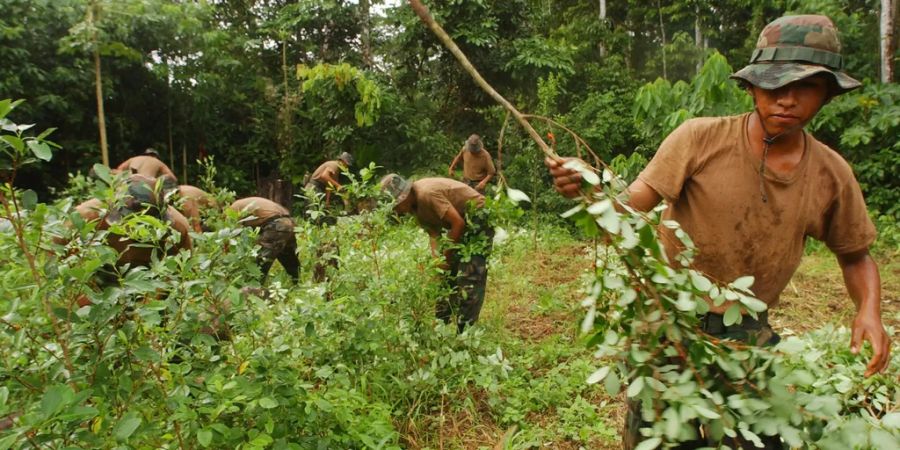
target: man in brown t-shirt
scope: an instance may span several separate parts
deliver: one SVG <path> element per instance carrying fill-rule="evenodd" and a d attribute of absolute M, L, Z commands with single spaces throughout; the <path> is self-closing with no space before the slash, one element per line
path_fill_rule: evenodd
<path fill-rule="evenodd" d="M 862 193 L 849 165 L 841 156 L 802 130 L 831 98 L 860 86 L 831 61 L 841 51 L 835 27 L 826 16 L 785 16 L 769 24 L 761 34 L 752 63 L 734 75 L 754 99 L 755 111 L 735 117 L 694 119 L 684 123 L 666 138 L 650 163 L 626 192 L 629 206 L 647 212 L 663 200 L 669 205 L 662 218 L 677 220 L 698 248 L 692 267 L 725 284 L 744 274 L 756 277 L 752 290 L 771 307 L 777 306 L 779 296 L 797 268 L 808 236 L 824 242 L 836 255 L 857 313 L 852 325 L 851 351 L 857 353 L 866 339 L 872 344 L 873 355 L 867 367 L 866 376 L 885 370 L 890 360 L 890 341 L 882 325 L 880 306 L 880 278 L 877 267 L 868 250 L 877 232 L 867 214 Z M 727 305 L 713 309 L 702 322 L 707 333 L 724 336 L 741 330 L 749 337 L 772 336 L 765 313 L 758 322 L 745 315 L 740 326 L 724 326 L 721 314 Z M 549 158 L 545 161 L 552 174 L 557 191 L 567 196 L 576 196 L 581 189 L 581 176 Z M 681 244 L 669 228 L 659 228 L 669 259 L 674 262 Z M 638 439 L 639 414 L 630 410 L 625 439 L 627 449 L 635 445 Z M 774 52 L 775 48 L 801 49 L 819 63 L 796 59 L 799 51 Z M 777 438 L 765 444 L 780 448 Z"/>
<path fill-rule="evenodd" d="M 179 211 L 189 220 L 192 229 L 198 233 L 204 231 L 205 226 L 201 216 L 201 211 L 211 210 L 216 211 L 220 211 L 217 203 L 214 197 L 210 194 L 197 187 L 189 185 L 180 185 L 177 189 L 177 196 L 174 202 L 178 207 Z"/>
<path fill-rule="evenodd" d="M 484 148 L 480 137 L 476 134 L 472 134 L 467 140 L 466 143 L 450 164 L 448 172 L 450 177 L 454 178 L 454 171 L 457 164 L 462 158 L 463 166 L 463 180 L 468 186 L 472 187 L 478 192 L 483 194 L 488 184 L 496 172 L 490 153 Z"/>
<path fill-rule="evenodd" d="M 249 197 L 236 200 L 228 208 L 236 211 L 242 216 L 240 223 L 245 226 L 254 227 L 259 227 L 258 243 L 261 247 L 257 262 L 263 275 L 264 284 L 269 270 L 276 259 L 281 263 L 284 269 L 296 283 L 299 279 L 299 272 L 300 264 L 297 254 L 296 239 L 294 233 L 295 223 L 288 210 L 282 206 L 270 200 L 259 197 Z"/>
<path fill-rule="evenodd" d="M 115 234 L 108 235 L 106 243 L 120 254 L 116 265 L 149 266 L 153 253 L 163 251 L 167 254 L 173 254 L 183 249 L 192 249 L 192 244 L 189 234 L 189 226 L 185 217 L 174 208 L 165 203 L 160 182 L 156 179 L 134 174 L 127 179 L 128 188 L 120 204 L 109 205 L 98 199 L 90 199 L 76 206 L 76 212 L 87 222 L 98 221 L 97 229 L 106 230 L 111 224 L 119 222 L 134 214 L 150 215 L 166 222 L 179 236 L 178 243 L 168 249 L 160 242 L 151 247 L 132 241 L 128 237 Z"/>
<path fill-rule="evenodd" d="M 152 149 L 147 149 L 143 155 L 135 156 L 126 160 L 119 165 L 113 172 L 127 171 L 149 177 L 153 178 L 162 177 L 170 177 L 172 182 L 177 182 L 177 178 L 173 172 L 168 167 L 168 166 L 159 159 L 157 153 Z"/>
<path fill-rule="evenodd" d="M 449 299 L 439 299 L 436 309 L 436 316 L 448 324 L 452 313 L 457 310 L 457 326 L 460 333 L 469 325 L 477 321 L 484 299 L 487 276 L 486 261 L 489 255 L 493 233 L 483 212 L 484 197 L 470 187 L 458 181 L 445 178 L 424 178 L 411 183 L 396 174 L 389 174 L 381 180 L 381 188 L 395 198 L 394 211 L 399 214 L 411 214 L 415 216 L 419 224 L 430 236 L 433 257 L 443 256 L 444 262 L 441 267 L 447 272 L 447 282 L 454 286 L 454 292 Z M 455 250 L 456 245 L 472 246 L 481 249 L 464 261 Z M 443 248 L 440 241 L 445 229 L 449 244 Z"/>
<path fill-rule="evenodd" d="M 305 187 L 307 189 L 311 189 L 318 194 L 325 194 L 325 206 L 330 205 L 331 193 L 342 188 L 341 178 L 341 174 L 346 171 L 350 170 L 354 163 L 354 159 L 352 155 L 344 151 L 336 160 L 327 161 L 322 164 L 314 171 Z"/>

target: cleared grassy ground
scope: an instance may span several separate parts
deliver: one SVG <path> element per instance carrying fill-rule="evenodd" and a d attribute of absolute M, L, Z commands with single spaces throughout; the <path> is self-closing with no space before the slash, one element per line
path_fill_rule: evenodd
<path fill-rule="evenodd" d="M 481 320 L 487 338 L 495 339 L 513 368 L 509 379 L 493 393 L 472 391 L 468 398 L 448 398 L 445 407 L 406 428 L 406 443 L 412 448 L 478 449 L 533 448 L 573 449 L 618 449 L 623 415 L 621 398 L 609 398 L 602 387 L 588 387 L 583 382 L 597 364 L 579 340 L 578 325 L 583 313 L 579 305 L 584 272 L 590 265 L 589 249 L 584 244 L 564 237 L 534 240 L 529 236 L 520 236 L 512 243 L 498 250 L 497 263 L 491 268 L 487 297 Z M 849 326 L 855 310 L 845 290 L 840 270 L 834 257 L 826 250 L 817 250 L 806 256 L 782 298 L 782 302 L 771 314 L 773 326 L 782 334 L 800 333 L 832 323 Z M 894 253 L 875 255 L 881 269 L 883 317 L 886 325 L 900 331 L 900 262 Z M 892 336 L 895 352 L 898 334 L 896 330 Z"/>

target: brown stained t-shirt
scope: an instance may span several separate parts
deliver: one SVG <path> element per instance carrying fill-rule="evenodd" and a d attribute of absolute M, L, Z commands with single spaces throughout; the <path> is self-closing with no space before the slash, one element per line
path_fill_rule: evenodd
<path fill-rule="evenodd" d="M 172 171 L 160 160 L 152 156 L 141 155 L 130 158 L 119 165 L 116 170 L 124 171 L 129 170 L 135 173 L 154 178 L 166 175 L 171 177 L 177 179 Z"/>
<path fill-rule="evenodd" d="M 201 209 L 216 208 L 216 201 L 210 194 L 194 186 L 188 185 L 182 185 L 178 186 L 178 194 L 182 200 L 180 212 L 189 220 L 192 228 L 197 232 L 201 232 L 202 228 L 200 212 Z"/>
<path fill-rule="evenodd" d="M 422 227 L 434 231 L 449 228 L 449 224 L 443 219 L 451 206 L 458 212 L 460 216 L 465 217 L 467 202 L 472 201 L 479 207 L 484 205 L 484 197 L 475 190 L 462 182 L 446 178 L 424 178 L 413 182 L 411 195 L 415 194 L 416 202 L 414 214 Z"/>
<path fill-rule="evenodd" d="M 237 200 L 230 205 L 229 208 L 239 212 L 242 218 L 241 223 L 246 226 L 260 226 L 265 223 L 268 219 L 275 217 L 290 217 L 289 211 L 279 204 L 267 199 L 259 197 L 249 197 Z"/>
<path fill-rule="evenodd" d="M 669 205 L 662 218 L 677 221 L 688 234 L 698 249 L 692 267 L 725 284 L 747 274 L 756 277 L 751 290 L 770 306 L 776 305 L 780 295 L 799 265 L 807 236 L 822 241 L 836 254 L 845 254 L 865 249 L 874 241 L 877 233 L 868 215 L 861 190 L 848 163 L 837 153 L 805 132 L 806 147 L 803 157 L 792 173 L 784 175 L 765 170 L 765 185 L 768 201 L 763 203 L 760 191 L 759 167 L 761 160 L 751 153 L 747 132 L 748 113 L 740 116 L 694 119 L 686 122 L 668 136 L 639 178 L 661 195 Z M 669 257 L 672 262 L 681 246 L 673 231 L 661 225 L 660 232 Z M 713 309 L 721 314 L 726 306 Z"/>
<path fill-rule="evenodd" d="M 340 162 L 334 160 L 330 161 L 327 161 L 320 165 L 314 172 L 311 177 L 311 181 L 327 182 L 326 176 L 332 179 L 337 180 L 343 169 L 342 168 Z"/>
<path fill-rule="evenodd" d="M 468 151 L 464 147 L 461 151 L 463 166 L 463 176 L 469 180 L 478 182 L 490 175 L 494 175 L 496 171 L 490 153 L 483 149 L 477 152 Z"/>
<path fill-rule="evenodd" d="M 108 234 L 107 239 L 107 244 L 119 253 L 117 264 L 122 265 L 126 264 L 148 266 L 151 262 L 154 249 L 144 246 L 135 246 L 131 240 L 116 234 Z M 181 236 L 179 242 L 169 250 L 169 254 L 174 254 L 181 250 L 192 250 L 192 243 L 189 233 L 189 225 L 187 219 L 173 207 L 168 206 L 166 216 L 171 228 Z M 90 199 L 76 206 L 76 210 L 86 222 L 102 220 L 97 226 L 101 231 L 109 228 L 105 211 L 109 209 L 107 204 L 98 199 Z"/>

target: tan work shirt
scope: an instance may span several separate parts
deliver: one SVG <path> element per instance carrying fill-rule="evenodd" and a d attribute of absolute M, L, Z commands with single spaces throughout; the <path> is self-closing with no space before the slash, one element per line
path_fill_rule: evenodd
<path fill-rule="evenodd" d="M 483 149 L 476 152 L 472 152 L 463 147 L 458 157 L 461 156 L 463 164 L 463 176 L 467 179 L 471 181 L 479 182 L 489 175 L 494 175 L 496 172 L 490 153 Z"/>
<path fill-rule="evenodd" d="M 450 224 L 443 220 L 449 208 L 454 208 L 460 216 L 465 217 L 468 202 L 472 201 L 479 207 L 484 205 L 484 197 L 475 190 L 462 182 L 446 178 L 425 178 L 413 182 L 411 195 L 415 195 L 416 205 L 413 213 L 422 227 L 434 231 L 449 228 Z"/>
<path fill-rule="evenodd" d="M 751 153 L 747 129 L 748 114 L 730 117 L 693 119 L 686 122 L 668 136 L 639 178 L 661 195 L 669 205 L 662 217 L 679 222 L 698 248 L 692 267 L 725 284 L 745 275 L 756 277 L 751 290 L 771 307 L 777 304 L 781 293 L 799 265 L 807 236 L 822 241 L 836 254 L 845 254 L 865 249 L 875 240 L 876 231 L 867 213 L 862 193 L 849 165 L 841 156 L 808 134 L 804 133 L 806 147 L 801 160 L 792 173 L 784 175 L 766 170 L 764 177 L 768 201 L 763 203 L 760 191 L 759 159 Z M 682 246 L 671 230 L 661 225 L 660 232 L 671 261 Z M 727 309 L 726 305 L 713 310 L 720 313 Z"/>
<path fill-rule="evenodd" d="M 152 156 L 140 155 L 128 159 L 120 164 L 116 169 L 122 171 L 128 171 L 153 178 L 164 176 L 171 176 L 174 180 L 178 180 L 174 173 L 160 160 Z"/>
<path fill-rule="evenodd" d="M 260 197 L 249 197 L 237 200 L 230 205 L 229 208 L 239 212 L 242 218 L 241 223 L 246 226 L 261 226 L 270 219 L 274 217 L 290 217 L 289 211 L 279 204 L 267 199 Z"/>
<path fill-rule="evenodd" d="M 195 232 L 202 232 L 202 227 L 200 210 L 208 208 L 216 208 L 216 203 L 214 198 L 208 193 L 194 186 L 188 185 L 180 185 L 178 188 L 179 197 L 182 198 L 180 211 L 189 221 L 192 227 Z"/>
<path fill-rule="evenodd" d="M 334 180 L 337 180 L 343 169 L 339 161 L 333 160 L 331 161 L 327 161 L 319 166 L 314 172 L 311 177 L 311 180 L 320 182 L 327 183 L 326 177 L 329 177 Z"/>
<path fill-rule="evenodd" d="M 114 234 L 108 234 L 107 244 L 119 253 L 117 264 L 122 265 L 128 263 L 135 265 L 149 266 L 154 249 L 132 245 L 134 242 L 122 236 Z M 192 249 L 192 243 L 189 233 L 189 227 L 187 219 L 173 207 L 168 206 L 166 217 L 173 229 L 180 234 L 180 240 L 178 244 L 169 250 L 169 254 L 174 254 L 183 249 Z M 109 206 L 98 199 L 91 199 L 76 206 L 76 210 L 83 219 L 87 222 L 101 220 L 97 227 L 101 230 L 109 229 L 109 225 L 107 221 L 106 212 Z"/>

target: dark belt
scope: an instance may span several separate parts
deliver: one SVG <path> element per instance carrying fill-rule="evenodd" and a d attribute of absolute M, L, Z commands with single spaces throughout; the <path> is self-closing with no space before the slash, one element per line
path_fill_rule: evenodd
<path fill-rule="evenodd" d="M 773 345 L 780 341 L 780 337 L 770 327 L 768 321 L 768 311 L 759 312 L 757 319 L 743 314 L 741 324 L 724 325 L 724 316 L 720 314 L 710 313 L 700 317 L 700 326 L 703 331 L 713 336 L 732 339 L 749 342 L 758 345 Z"/>
<path fill-rule="evenodd" d="M 284 218 L 291 218 L 291 216 L 289 215 L 282 215 L 284 214 L 280 215 L 273 216 L 265 220 L 260 226 L 260 228 L 264 227 L 273 223 L 279 219 Z"/>
<path fill-rule="evenodd" d="M 713 335 L 724 333 L 733 328 L 737 328 L 745 330 L 756 330 L 764 327 L 768 327 L 768 311 L 764 311 L 758 314 L 758 319 L 754 319 L 751 315 L 743 315 L 741 323 L 728 326 L 724 325 L 724 314 L 708 313 L 700 318 L 701 329 L 706 332 Z"/>

